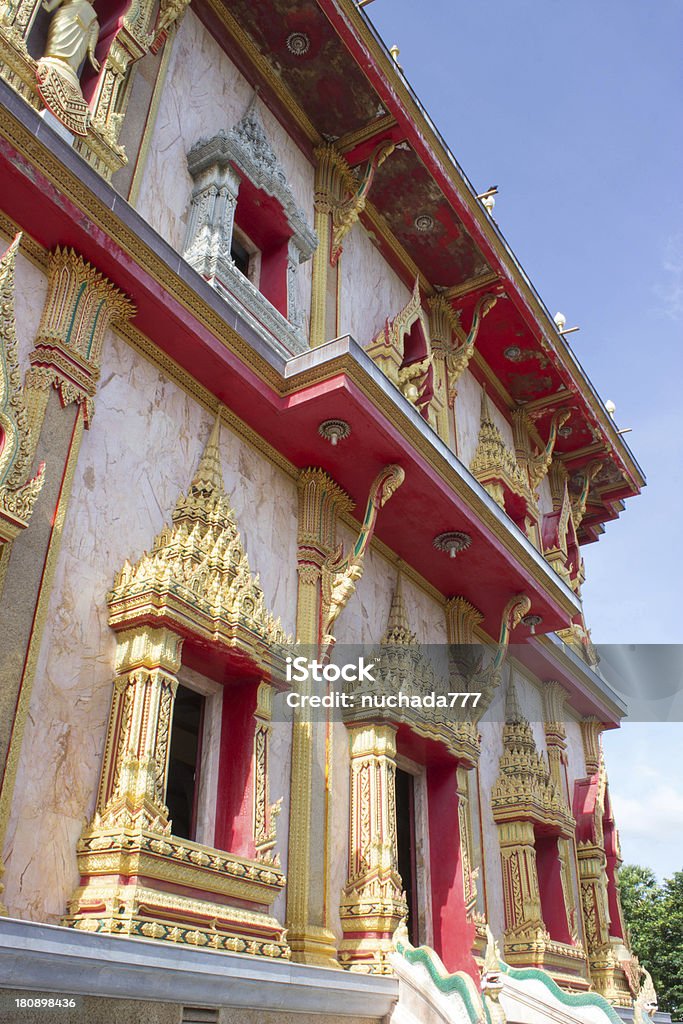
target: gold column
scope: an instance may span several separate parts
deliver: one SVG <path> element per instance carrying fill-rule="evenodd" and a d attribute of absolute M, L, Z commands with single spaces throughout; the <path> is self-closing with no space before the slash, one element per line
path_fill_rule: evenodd
<path fill-rule="evenodd" d="M 395 787 L 396 763 L 396 728 L 392 725 L 364 725 L 349 727 L 351 763 L 350 802 L 350 823 L 348 877 L 341 904 L 342 927 L 345 935 L 340 948 L 340 961 L 349 969 L 365 973 L 391 974 L 389 957 L 393 949 L 392 935 L 408 910 L 398 869 Z"/>
<path fill-rule="evenodd" d="M 475 863 L 470 800 L 479 798 L 479 778 L 478 767 L 468 770 L 459 765 L 457 769 L 458 808 L 465 903 L 468 919 L 474 921 L 476 928 L 473 952 L 482 956 L 486 943 L 486 924 L 484 915 L 478 911 L 479 896 L 476 879 L 484 871 L 483 850 L 480 863 Z M 446 604 L 447 637 L 449 645 L 473 645 L 477 643 L 476 630 L 483 620 L 483 616 L 472 604 L 462 597 L 452 597 Z M 455 656 L 452 661 L 453 668 L 467 671 L 468 659 L 459 659 Z"/>
<path fill-rule="evenodd" d="M 341 202 L 345 189 L 350 189 L 354 181 L 347 164 L 339 152 L 330 144 L 325 144 L 314 150 L 317 161 L 314 201 L 315 205 L 314 226 L 319 242 L 312 261 L 312 286 L 310 328 L 310 347 L 316 347 L 336 337 L 338 313 L 337 309 L 339 261 L 333 266 L 331 262 L 332 214 Z"/>
<path fill-rule="evenodd" d="M 328 853 L 325 830 L 319 827 L 326 816 L 326 780 L 327 756 L 326 723 L 312 721 L 308 709 L 296 709 L 293 723 L 289 853 L 288 857 L 287 916 L 288 939 L 293 959 L 304 963 L 337 967 L 335 937 L 328 927 L 325 886 Z M 310 648 L 311 657 L 319 657 L 324 613 L 323 602 L 323 567 L 336 550 L 336 528 L 338 516 L 352 507 L 350 499 L 323 470 L 307 469 L 300 474 L 299 485 L 297 640 Z M 302 697 L 312 693 L 312 683 L 300 683 Z"/>
<path fill-rule="evenodd" d="M 433 380 L 436 427 L 438 435 L 455 451 L 455 420 L 450 417 L 449 410 L 454 409 L 455 383 L 450 391 L 447 368 L 447 355 L 452 352 L 454 345 L 453 333 L 456 322 L 455 314 L 449 301 L 441 293 L 428 299 L 429 318 L 433 360 Z"/>
<path fill-rule="evenodd" d="M 505 933 L 506 943 L 547 938 L 542 915 L 536 861 L 534 826 L 531 821 L 511 821 L 498 824 L 501 853 L 505 918 Z"/>
<path fill-rule="evenodd" d="M 546 681 L 543 692 L 544 712 L 544 726 L 550 774 L 558 792 L 563 795 L 568 807 L 572 807 L 566 772 L 567 760 L 566 728 L 564 721 L 566 714 L 567 691 L 556 681 Z M 578 866 L 575 839 L 558 838 L 558 855 L 560 860 L 562 886 L 570 933 L 575 943 L 579 945 L 577 905 L 575 887 L 578 883 Z M 572 874 L 572 863 L 576 864 L 577 876 L 576 882 Z"/>
<path fill-rule="evenodd" d="M 268 682 L 262 682 L 258 689 L 255 715 L 256 725 L 254 737 L 254 840 L 257 859 L 280 864 L 273 855 L 276 840 L 275 818 L 280 812 L 281 800 L 274 804 L 270 804 L 270 748 L 272 732 L 272 704 L 274 689 Z"/>
<path fill-rule="evenodd" d="M 12 648 L 0 649 L 0 711 L 8 710 L 0 715 L 0 765 L 4 765 L 0 795 L 0 850 L 3 844 L 12 805 L 16 775 L 38 657 L 83 430 L 91 424 L 105 332 L 111 323 L 124 321 L 134 313 L 133 305 L 101 274 L 72 250 L 56 249 L 48 258 L 48 292 L 23 390 L 25 447 L 22 457 L 27 470 L 36 457 L 46 464 L 41 516 L 32 518 L 32 544 L 13 543 L 11 554 L 4 559 L 4 585 L 0 606 L 0 631 L 13 637 Z M 16 371 L 12 376 L 12 390 L 16 393 L 20 381 Z"/>
<path fill-rule="evenodd" d="M 177 675 L 181 663 L 182 639 L 168 629 L 142 627 L 118 634 L 115 665 L 116 673 L 97 807 L 100 825 L 107 828 L 150 828 L 163 834 L 169 823 L 165 799 L 173 705 L 178 684 Z"/>

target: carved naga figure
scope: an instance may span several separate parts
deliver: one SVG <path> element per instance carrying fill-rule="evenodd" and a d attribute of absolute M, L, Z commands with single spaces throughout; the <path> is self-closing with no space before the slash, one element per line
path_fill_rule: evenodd
<path fill-rule="evenodd" d="M 488 293 L 480 298 L 476 304 L 470 330 L 464 343 L 454 350 L 447 353 L 446 358 L 446 363 L 448 374 L 448 403 L 452 409 L 456 396 L 456 383 L 468 365 L 473 353 L 481 324 L 484 318 L 494 307 L 499 299 L 505 296 Z"/>
<path fill-rule="evenodd" d="M 323 653 L 328 653 L 336 640 L 331 632 L 332 627 L 355 590 L 357 581 L 362 577 L 365 550 L 373 535 L 379 511 L 403 482 L 405 475 L 404 470 L 395 464 L 384 468 L 373 482 L 368 499 L 363 524 L 351 553 L 344 557 L 341 545 L 323 565 L 322 579 L 323 585 Z"/>
<path fill-rule="evenodd" d="M 571 410 L 563 409 L 555 413 L 552 418 L 550 431 L 547 443 L 539 453 L 530 457 L 528 465 L 529 480 L 532 490 L 536 489 L 545 477 L 550 466 L 559 431 L 571 417 Z"/>
<path fill-rule="evenodd" d="M 500 1003 L 500 993 L 502 989 L 499 947 L 487 923 L 486 928 L 487 943 L 481 978 L 481 991 L 488 1021 L 492 1024 L 505 1024 L 507 1019 L 504 1011 Z"/>
<path fill-rule="evenodd" d="M 641 966 L 640 970 L 643 976 L 643 980 L 637 996 L 634 1001 L 633 1024 L 644 1024 L 648 1019 L 652 1020 L 658 1008 L 658 997 L 650 974 L 646 969 Z"/>

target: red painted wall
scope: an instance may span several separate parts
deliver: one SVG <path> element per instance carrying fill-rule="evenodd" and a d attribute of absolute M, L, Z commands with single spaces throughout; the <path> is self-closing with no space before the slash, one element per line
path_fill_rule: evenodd
<path fill-rule="evenodd" d="M 571 939 L 562 885 L 560 860 L 558 850 L 558 840 L 556 836 L 536 836 L 536 861 L 543 919 L 552 940 L 571 944 Z"/>
<path fill-rule="evenodd" d="M 215 842 L 216 848 L 252 859 L 255 855 L 253 832 L 253 748 L 255 728 L 254 712 L 256 707 L 257 687 L 252 683 L 236 684 L 228 683 L 224 688 L 223 702 L 216 818 Z"/>
<path fill-rule="evenodd" d="M 464 895 L 458 814 L 458 802 L 455 763 L 429 765 L 427 770 L 428 813 L 434 948 L 450 972 L 461 970 L 468 972 L 476 981 L 480 978 L 471 951 L 475 932 L 474 923 L 467 922 Z"/>

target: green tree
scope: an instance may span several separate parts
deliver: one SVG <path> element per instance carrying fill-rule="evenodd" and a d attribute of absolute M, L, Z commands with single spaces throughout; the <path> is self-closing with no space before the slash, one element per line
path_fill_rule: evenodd
<path fill-rule="evenodd" d="M 683 871 L 677 872 L 660 885 L 651 869 L 635 865 L 624 865 L 619 872 L 619 888 L 624 917 L 629 929 L 632 949 L 643 966 L 649 970 L 658 993 L 660 1009 L 668 1011 L 674 1020 L 683 1019 Z"/>

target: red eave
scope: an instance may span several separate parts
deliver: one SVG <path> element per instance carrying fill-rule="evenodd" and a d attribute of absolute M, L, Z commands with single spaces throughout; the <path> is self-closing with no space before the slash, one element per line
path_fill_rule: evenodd
<path fill-rule="evenodd" d="M 444 595 L 461 594 L 485 614 L 484 629 L 497 637 L 503 607 L 512 594 L 525 592 L 548 632 L 566 626 L 579 609 L 578 602 L 543 559 L 370 360 L 352 341 L 331 343 L 286 364 L 273 355 L 258 355 L 259 343 L 250 348 L 230 325 L 236 314 L 139 216 L 48 130 L 46 137 L 57 151 L 64 149 L 59 186 L 40 169 L 40 141 L 33 139 L 31 161 L 5 139 L 0 139 L 0 172 L 4 180 L 3 203 L 6 213 L 45 249 L 71 245 L 136 303 L 135 326 L 297 468 L 315 464 L 325 469 L 351 494 L 361 517 L 371 481 L 384 465 L 398 462 L 406 472 L 406 481 L 379 516 L 378 537 Z M 433 539 L 439 532 L 462 528 L 472 535 L 472 546 L 454 562 L 433 548 Z M 351 438 L 334 449 L 318 435 L 319 422 L 338 415 L 352 424 Z M 514 638 L 522 641 L 526 631 L 520 626 Z M 83 176 L 80 184 L 73 176 L 74 168 Z"/>
<path fill-rule="evenodd" d="M 391 133 L 407 140 L 469 232 L 486 260 L 504 284 L 508 297 L 522 317 L 533 339 L 539 346 L 542 338 L 547 342 L 545 352 L 564 385 L 578 404 L 588 423 L 601 435 L 605 450 L 625 474 L 630 484 L 627 496 L 638 494 L 644 481 L 642 473 L 602 407 L 602 403 L 568 347 L 556 331 L 547 314 L 504 240 L 471 192 L 471 188 L 439 139 L 435 129 L 430 127 L 416 100 L 409 94 L 390 58 L 382 52 L 376 57 L 362 35 L 369 36 L 371 30 L 354 4 L 345 0 L 318 0 L 318 4 L 398 125 Z"/>

